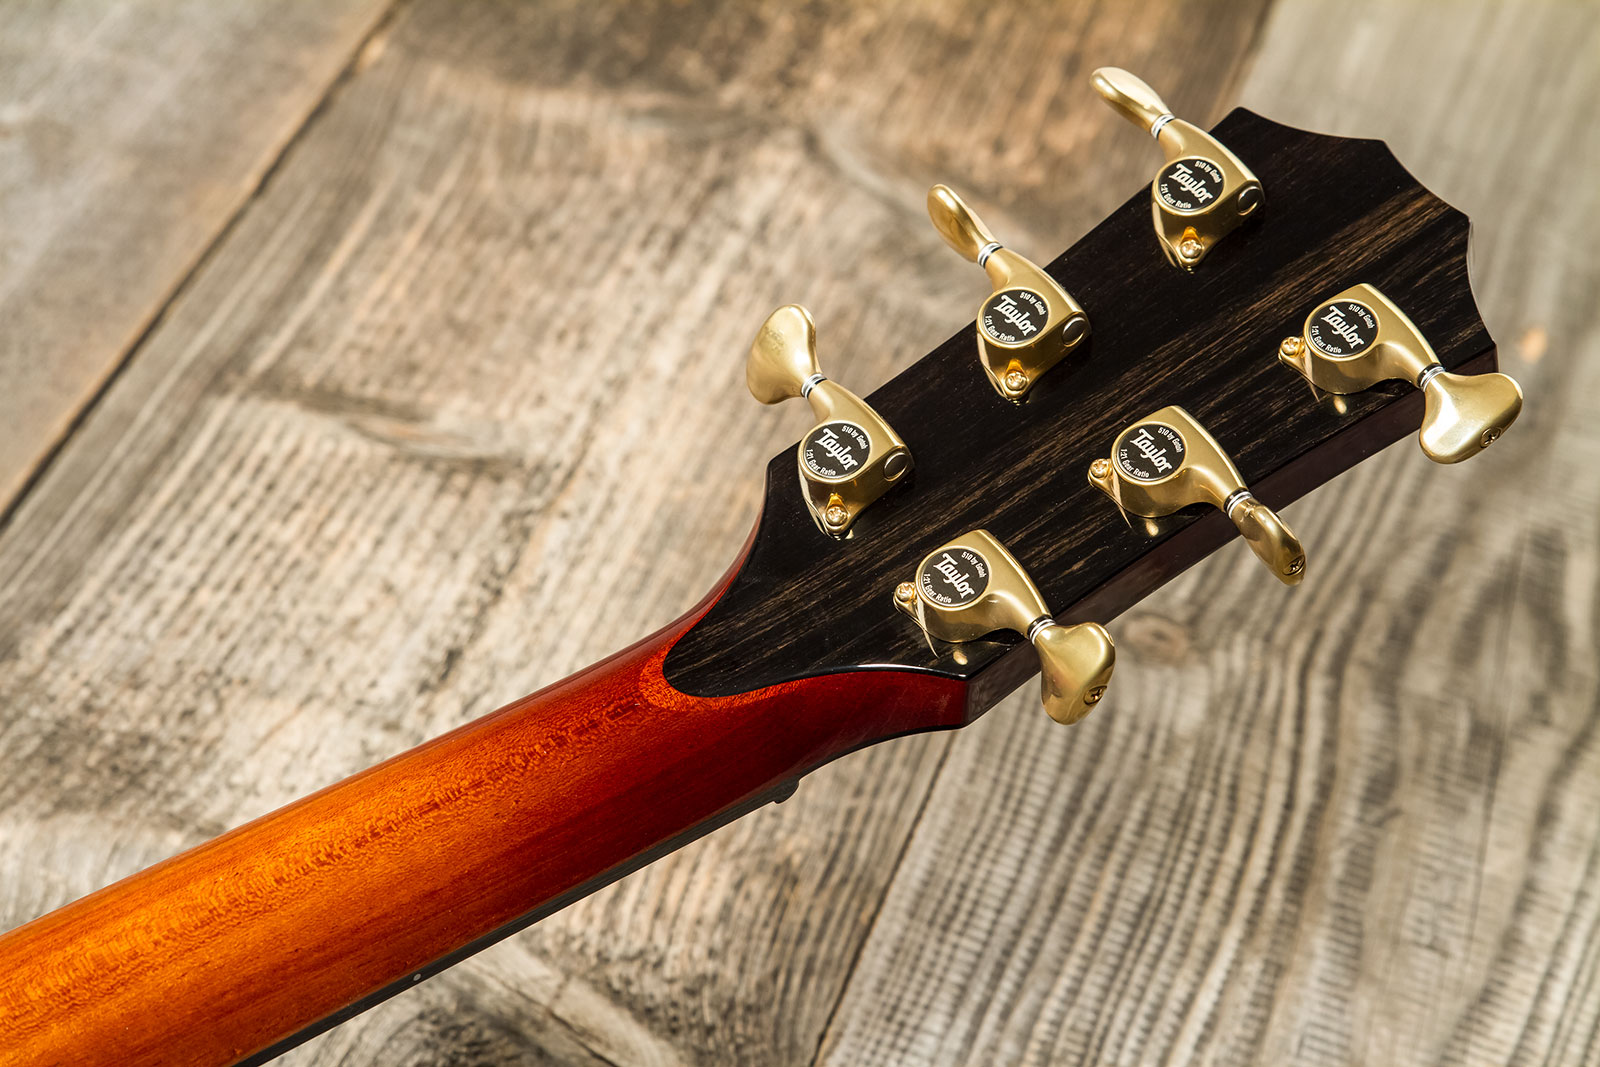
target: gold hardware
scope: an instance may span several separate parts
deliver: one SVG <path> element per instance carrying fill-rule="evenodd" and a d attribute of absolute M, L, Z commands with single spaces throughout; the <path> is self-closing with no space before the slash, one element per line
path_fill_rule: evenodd
<path fill-rule="evenodd" d="M 947 185 L 934 185 L 928 195 L 928 210 L 936 230 L 955 251 L 984 268 L 995 290 L 981 306 L 976 322 L 981 365 L 1000 395 L 1014 401 L 1021 401 L 1036 380 L 1088 337 L 1089 323 L 1082 307 L 1052 278 L 1032 261 L 1000 245 L 978 216 Z"/>
<path fill-rule="evenodd" d="M 1192 271 L 1217 242 L 1259 210 L 1265 198 L 1260 181 L 1242 161 L 1210 134 L 1175 116 L 1150 86 L 1125 70 L 1103 66 L 1092 73 L 1093 86 L 1119 114 L 1151 134 L 1162 148 L 1167 163 L 1151 183 L 1153 218 L 1157 235 L 1171 263 Z"/>
<path fill-rule="evenodd" d="M 1418 440 L 1425 455 L 1439 463 L 1456 463 L 1471 457 L 1500 437 L 1520 413 L 1524 399 L 1516 380 L 1497 372 L 1466 376 L 1445 372 L 1428 342 L 1410 319 L 1378 289 L 1363 282 L 1319 304 L 1305 319 L 1301 337 L 1285 337 L 1278 349 L 1279 360 L 1302 374 L 1315 387 L 1337 395 L 1360 392 L 1388 379 L 1413 381 L 1423 392 L 1425 408 Z"/>
<path fill-rule="evenodd" d="M 988 531 L 979 528 L 936 549 L 919 563 L 914 581 L 898 583 L 895 592 L 895 606 L 913 618 L 930 637 L 951 642 L 971 641 L 1003 628 L 1025 635 L 1034 645 L 1041 663 L 1041 699 L 1049 716 L 1066 725 L 1082 719 L 1103 696 L 1113 670 L 1115 655 L 1112 639 L 1101 625 L 1091 622 L 1068 626 L 1055 622 L 1032 581 L 1011 553 Z"/>
<path fill-rule="evenodd" d="M 1095 459 L 1089 468 L 1089 482 L 1108 494 L 1121 510 L 1151 519 L 1169 515 L 1191 504 L 1208 503 L 1220 508 L 1234 524 L 1254 552 L 1284 584 L 1297 585 L 1304 576 L 1305 552 L 1298 539 L 1272 510 L 1253 497 L 1230 458 L 1204 427 L 1180 406 L 1167 406 L 1127 427 L 1115 440 L 1110 458 Z"/>
<path fill-rule="evenodd" d="M 836 538 L 847 535 L 858 514 L 901 479 L 911 467 L 911 453 L 889 424 L 858 396 L 820 373 L 815 353 L 816 329 L 809 312 L 799 305 L 786 305 L 771 313 L 750 347 L 746 368 L 747 384 L 753 396 L 766 405 L 797 397 L 807 398 L 819 422 L 801 441 L 798 451 L 799 476 L 808 508 L 820 529 Z"/>

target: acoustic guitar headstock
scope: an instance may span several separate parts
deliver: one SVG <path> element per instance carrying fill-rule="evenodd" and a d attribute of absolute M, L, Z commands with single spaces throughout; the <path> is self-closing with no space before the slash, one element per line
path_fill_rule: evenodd
<path fill-rule="evenodd" d="M 666 657 L 666 680 L 694 696 L 730 695 L 811 676 L 870 670 L 930 672 L 965 681 L 970 720 L 1045 665 L 1045 705 L 1063 722 L 1080 717 L 1105 689 L 1113 653 L 1101 625 L 1239 534 L 1285 585 L 1317 580 L 1317 530 L 1292 534 L 1274 511 L 1409 433 L 1439 462 L 1463 460 L 1497 437 L 1521 409 L 1521 392 L 1495 369 L 1495 349 L 1473 301 L 1467 270 L 1468 219 L 1420 186 L 1382 143 L 1301 132 L 1238 108 L 1208 133 L 1172 117 L 1149 87 L 1118 70 L 1097 71 L 1096 88 L 1123 114 L 1152 133 L 1167 159 L 1151 182 L 1043 270 L 996 239 L 954 192 L 937 185 L 928 198 L 932 220 L 954 249 L 984 267 L 972 277 L 977 319 L 863 400 L 819 374 L 812 346 L 827 366 L 848 366 L 848 342 L 797 308 L 779 309 L 757 335 L 747 368 L 751 390 L 766 403 L 805 395 L 818 425 L 769 464 L 762 516 L 742 564 L 723 594 Z"/>

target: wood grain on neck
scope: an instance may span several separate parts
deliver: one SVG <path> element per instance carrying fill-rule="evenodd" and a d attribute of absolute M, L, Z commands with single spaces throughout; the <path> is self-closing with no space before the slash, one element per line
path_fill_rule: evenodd
<path fill-rule="evenodd" d="M 93 1061 L 123 1065 L 224 1064 L 273 1054 L 455 961 L 770 797 L 784 795 L 800 774 L 890 732 L 961 723 L 965 701 L 960 682 L 890 671 L 812 679 L 729 698 L 686 697 L 662 680 L 665 651 L 709 605 L 708 601 L 662 631 L 560 683 L 0 936 L 0 1044 L 7 1067 Z"/>

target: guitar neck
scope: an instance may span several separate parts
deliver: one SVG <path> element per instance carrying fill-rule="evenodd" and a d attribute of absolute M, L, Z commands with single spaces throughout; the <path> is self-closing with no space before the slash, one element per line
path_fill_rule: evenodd
<path fill-rule="evenodd" d="M 874 739 L 903 709 L 905 730 L 926 725 L 929 707 L 942 707 L 952 726 L 964 720 L 964 685 L 939 677 L 882 670 L 802 680 L 731 698 L 689 698 L 662 680 L 665 653 L 715 599 L 716 595 L 662 631 L 572 677 L 0 937 L 0 1020 L 9 1065 L 56 1064 L 93 1058 L 121 1064 L 224 1064 L 270 1057 L 768 800 L 784 798 L 799 774 Z"/>
<path fill-rule="evenodd" d="M 802 774 L 857 747 L 916 730 L 962 726 L 1043 667 L 1042 702 L 1056 719 L 1073 722 L 1104 695 L 1114 656 L 1105 623 L 1183 569 L 1241 534 L 1286 585 L 1304 577 L 1307 552 L 1273 510 L 1416 429 L 1429 457 L 1455 463 L 1494 441 L 1522 408 L 1519 387 L 1491 370 L 1496 356 L 1467 281 L 1467 219 L 1416 184 L 1383 145 L 1294 131 L 1240 110 L 1216 127 L 1212 155 L 1251 166 L 1185 157 L 1235 190 L 1216 202 L 1251 216 L 1236 231 L 1176 200 L 1187 230 L 1166 232 L 1158 178 L 1043 270 L 1012 253 L 1003 291 L 1044 313 L 1037 340 L 1067 343 L 1067 323 L 1094 316 L 1071 343 L 1087 350 L 995 364 L 996 327 L 969 325 L 863 401 L 835 383 L 815 399 L 826 463 L 797 445 L 771 461 L 761 520 L 738 564 L 700 606 L 653 636 L 569 679 L 0 937 L 0 1044 L 12 1065 L 258 1062 L 787 789 Z M 811 315 L 792 305 L 770 315 L 752 347 L 746 378 L 757 400 L 805 398 L 822 384 Z M 1002 248 L 948 188 L 929 200 L 942 233 L 972 259 Z M 1119 107 L 1162 121 L 1153 92 L 1120 73 Z M 1170 248 L 1158 255 L 1150 233 L 1152 211 Z M 1053 299 L 1013 284 L 1020 269 Z"/>

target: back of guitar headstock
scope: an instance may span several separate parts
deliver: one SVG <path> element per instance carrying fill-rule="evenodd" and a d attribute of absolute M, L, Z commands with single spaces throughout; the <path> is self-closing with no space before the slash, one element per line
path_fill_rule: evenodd
<path fill-rule="evenodd" d="M 1047 707 L 1053 653 L 1035 604 L 1061 623 L 1107 622 L 1178 573 L 1243 533 L 1281 582 L 1316 581 L 1317 531 L 1293 538 L 1274 511 L 1417 429 L 1427 415 L 1424 449 L 1441 462 L 1465 458 L 1503 432 L 1522 402 L 1509 378 L 1457 379 L 1494 370 L 1496 351 L 1473 302 L 1467 271 L 1468 219 L 1418 184 L 1381 142 L 1332 137 L 1293 129 L 1237 108 L 1208 134 L 1172 118 L 1143 84 L 1114 71 L 1100 90 L 1127 116 L 1155 133 L 1168 158 L 1153 181 L 1034 277 L 1026 260 L 1002 248 L 955 196 L 937 186 L 929 206 L 944 237 L 990 274 L 990 300 L 974 278 L 979 318 L 866 398 L 867 416 L 879 416 L 907 451 L 894 475 L 839 511 L 851 495 L 806 470 L 814 436 L 770 462 L 761 522 L 732 584 L 666 657 L 666 680 L 690 695 L 726 695 L 817 675 L 885 669 L 942 674 L 965 682 L 970 720 L 1046 664 Z M 977 612 L 970 574 L 951 573 L 962 592 L 927 590 L 932 551 L 978 530 L 1004 549 L 1034 593 L 1007 591 L 1006 613 Z M 835 366 L 846 361 L 822 322 L 813 336 L 790 314 L 757 360 L 793 369 L 795 389 L 765 387 L 773 400 L 821 387 L 815 365 L 795 354 L 813 342 Z M 1031 348 L 1018 343 L 1018 332 L 1054 339 Z M 1081 642 L 1080 656 L 1087 671 L 1098 644 Z M 984 546 L 981 582 L 997 564 Z M 1104 679 L 1076 694 L 1092 704 Z M 1194 469 L 1167 479 L 1171 462 Z"/>

